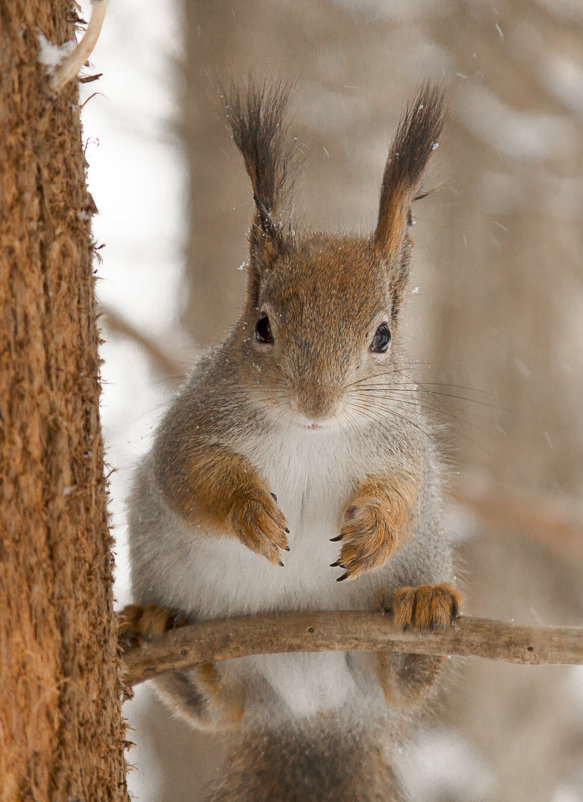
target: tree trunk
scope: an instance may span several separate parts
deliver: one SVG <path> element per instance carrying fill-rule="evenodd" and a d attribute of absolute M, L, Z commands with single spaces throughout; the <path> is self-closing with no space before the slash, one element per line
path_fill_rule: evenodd
<path fill-rule="evenodd" d="M 0 13 L 0 465 L 2 480 L 0 515 L 0 800 L 125 800 L 124 730 L 120 712 L 120 687 L 112 611 L 112 556 L 107 521 L 103 452 L 98 408 L 99 382 L 90 218 L 94 207 L 86 188 L 77 88 L 73 84 L 54 97 L 44 67 L 39 64 L 39 32 L 56 45 L 73 38 L 75 14 L 70 0 L 1 0 Z"/>

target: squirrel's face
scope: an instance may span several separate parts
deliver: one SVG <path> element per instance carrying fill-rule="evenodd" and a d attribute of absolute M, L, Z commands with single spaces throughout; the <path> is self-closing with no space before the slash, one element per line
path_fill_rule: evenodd
<path fill-rule="evenodd" d="M 255 307 L 247 310 L 244 322 L 246 360 L 253 393 L 267 411 L 287 422 L 315 430 L 329 428 L 345 419 L 364 420 L 361 395 L 358 386 L 381 375 L 383 383 L 395 364 L 394 359 L 398 297 L 394 285 L 398 272 L 392 271 L 370 241 L 356 238 L 315 235 L 296 245 L 285 255 L 277 258 L 271 268 L 263 271 Z"/>
<path fill-rule="evenodd" d="M 370 239 L 319 234 L 297 238 L 284 223 L 280 213 L 289 183 L 289 167 L 297 147 L 287 136 L 284 114 L 290 88 L 277 83 L 273 88 L 251 85 L 245 96 L 235 92 L 224 104 L 235 142 L 243 156 L 253 190 L 255 213 L 249 236 L 250 252 L 247 307 L 241 325 L 244 369 L 250 390 L 268 413 L 310 428 L 324 428 L 343 420 L 355 424 L 378 419 L 380 409 L 387 412 L 391 401 L 387 394 L 399 374 L 396 358 L 398 312 L 407 280 L 410 249 L 411 202 L 420 197 L 417 192 L 427 161 L 435 148 L 445 118 L 441 90 L 426 83 L 406 111 L 400 123 L 383 172 L 376 230 Z M 401 381 L 401 405 L 406 407 L 407 389 Z"/>

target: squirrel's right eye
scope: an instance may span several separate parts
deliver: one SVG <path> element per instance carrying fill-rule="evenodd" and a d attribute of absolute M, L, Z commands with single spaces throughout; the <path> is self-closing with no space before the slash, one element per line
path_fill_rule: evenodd
<path fill-rule="evenodd" d="M 273 336 L 268 316 L 264 313 L 261 313 L 255 324 L 255 330 L 256 340 L 260 343 L 269 344 L 273 343 Z"/>

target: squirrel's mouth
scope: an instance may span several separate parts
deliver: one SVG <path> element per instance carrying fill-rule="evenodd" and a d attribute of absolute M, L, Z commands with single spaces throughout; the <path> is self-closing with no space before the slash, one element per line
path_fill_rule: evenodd
<path fill-rule="evenodd" d="M 304 426 L 305 429 L 311 431 L 320 430 L 324 428 L 322 424 L 316 423 L 313 423 L 305 425 Z"/>

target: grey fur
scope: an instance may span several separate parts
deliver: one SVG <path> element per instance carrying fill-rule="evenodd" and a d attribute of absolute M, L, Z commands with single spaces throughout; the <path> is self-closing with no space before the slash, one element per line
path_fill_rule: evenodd
<path fill-rule="evenodd" d="M 168 409 L 156 433 L 154 445 L 137 470 L 130 505 L 130 547 L 134 598 L 140 604 L 156 603 L 195 619 L 272 609 L 327 608 L 374 609 L 378 589 L 448 582 L 453 579 L 452 552 L 440 526 L 441 470 L 429 423 L 424 419 L 410 381 L 404 374 L 399 312 L 410 252 L 407 230 L 388 231 L 386 252 L 374 238 L 336 237 L 320 233 L 293 236 L 285 251 L 257 254 L 258 242 L 252 243 L 252 265 L 247 305 L 224 344 L 205 355 Z M 389 657 L 391 703 L 386 702 L 378 680 L 377 656 L 361 654 L 244 658 L 219 667 L 220 694 L 213 697 L 199 680 L 196 669 L 158 680 L 158 690 L 174 710 L 198 727 L 219 726 L 230 701 L 245 695 L 245 710 L 226 769 L 210 791 L 209 800 L 404 800 L 389 755 L 419 713 L 402 705 L 417 704 L 435 682 L 441 660 L 400 654 Z M 226 453 L 241 456 L 270 492 L 275 492 L 295 538 L 283 571 L 247 549 L 232 536 L 211 534 L 196 517 L 202 508 L 189 498 L 192 466 L 204 464 L 208 470 Z M 420 479 L 410 533 L 383 565 L 339 584 L 324 558 L 355 488 L 370 475 L 397 476 L 405 471 Z M 426 87 L 429 102 L 424 114 L 409 111 L 399 131 L 399 140 L 424 146 L 420 159 L 409 153 L 411 168 L 398 173 L 399 181 L 410 181 L 398 198 L 412 198 L 431 148 L 428 143 L 442 125 L 440 94 Z M 371 354 L 368 344 L 381 319 L 390 321 L 393 340 L 386 357 Z M 274 344 L 263 347 L 255 342 L 254 323 L 261 310 L 268 310 L 275 335 Z M 316 421 L 337 421 L 330 434 L 308 431 Z M 382 201 L 388 205 L 390 169 L 386 170 Z M 252 150 L 253 130 L 245 130 L 246 148 Z M 294 707 L 294 694 L 305 700 Z M 424 126 L 410 131 L 418 119 Z"/>

